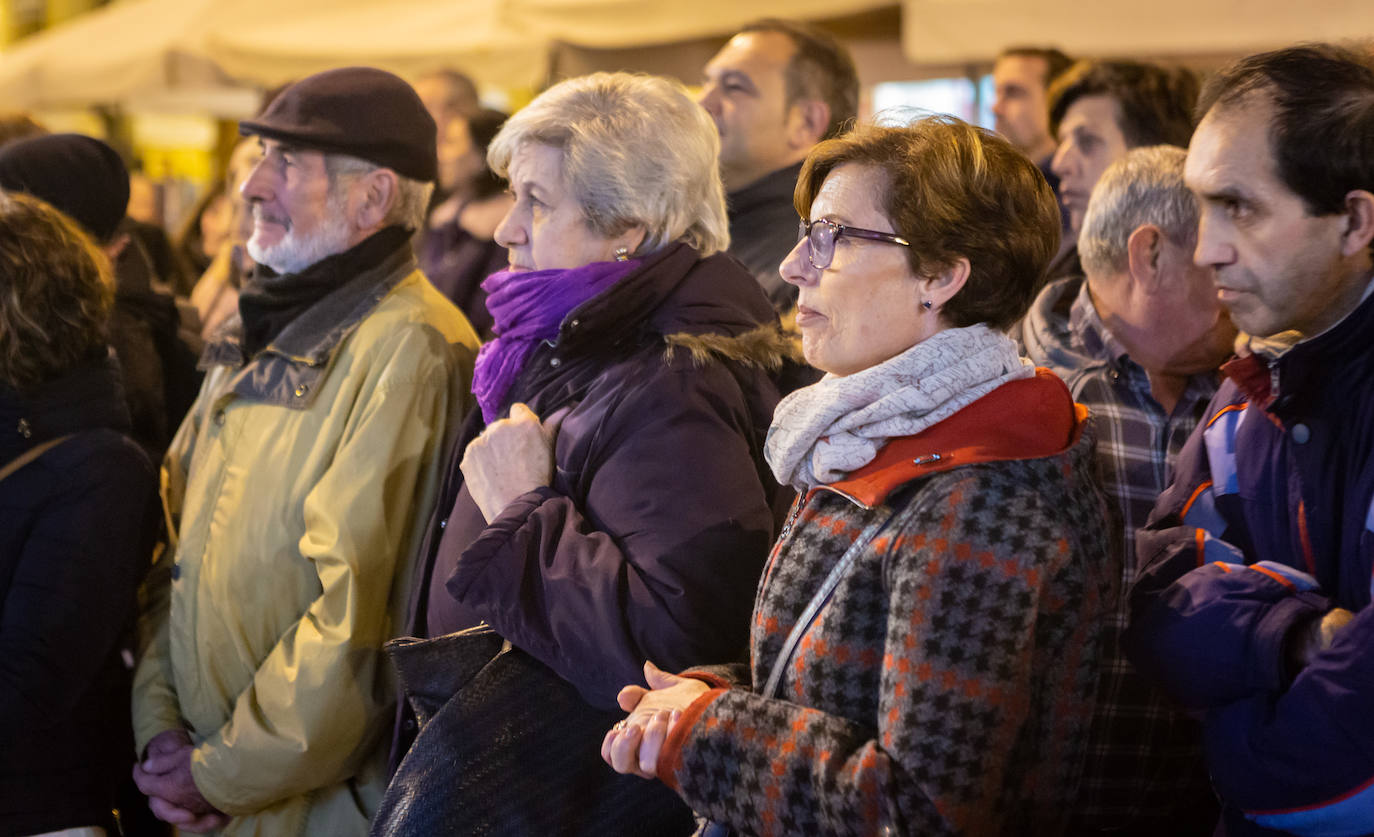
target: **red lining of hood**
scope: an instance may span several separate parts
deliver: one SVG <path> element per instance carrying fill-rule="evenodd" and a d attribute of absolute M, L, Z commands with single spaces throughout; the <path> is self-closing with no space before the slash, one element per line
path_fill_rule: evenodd
<path fill-rule="evenodd" d="M 1078 441 L 1089 413 L 1085 406 L 1074 403 L 1066 385 L 1048 369 L 1038 367 L 1034 377 L 1008 382 L 948 418 L 915 435 L 891 440 L 872 462 L 827 487 L 850 496 L 869 507 L 880 504 L 892 490 L 916 478 L 982 462 L 1040 458 L 1064 452 Z"/>

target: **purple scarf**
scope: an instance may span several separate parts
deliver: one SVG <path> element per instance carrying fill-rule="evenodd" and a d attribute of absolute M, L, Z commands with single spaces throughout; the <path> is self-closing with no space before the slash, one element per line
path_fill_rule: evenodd
<path fill-rule="evenodd" d="M 563 319 L 574 309 L 605 291 L 640 265 L 638 260 L 595 262 L 577 268 L 528 271 L 501 271 L 487 278 L 481 286 L 488 293 L 486 304 L 494 319 L 495 338 L 481 347 L 475 365 L 473 389 L 486 422 L 495 421 L 506 408 L 505 398 L 538 342 L 556 337 Z"/>

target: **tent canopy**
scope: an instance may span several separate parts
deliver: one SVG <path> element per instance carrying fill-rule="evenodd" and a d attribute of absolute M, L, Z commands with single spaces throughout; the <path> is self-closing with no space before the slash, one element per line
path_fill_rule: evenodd
<path fill-rule="evenodd" d="M 121 0 L 24 40 L 0 56 L 0 100 L 14 108 L 46 108 L 134 102 L 222 102 L 225 110 L 251 108 L 251 99 L 230 95 L 251 87 L 269 87 L 322 69 L 354 63 L 379 66 L 410 77 L 444 66 L 459 67 L 485 86 L 531 89 L 549 77 L 552 57 L 577 52 L 577 60 L 561 62 L 576 70 L 598 65 L 651 70 L 701 63 L 709 39 L 724 37 L 752 18 L 771 16 L 835 21 L 868 20 L 865 31 L 836 30 L 855 51 L 864 81 L 954 73 L 987 63 L 1008 44 L 1056 44 L 1073 55 L 1184 58 L 1235 55 L 1303 40 L 1339 39 L 1374 31 L 1374 3 L 1369 0 L 1211 0 L 1159 0 L 1146 4 L 1107 0 L 900 0 L 751 0 L 692 0 L 392 0 Z"/>
<path fill-rule="evenodd" d="M 1147 3 L 1112 0 L 1090 3 L 1079 0 L 902 0 L 902 43 L 904 52 L 916 64 L 952 67 L 991 61 L 1003 47 L 1014 45 L 1053 45 L 1076 57 L 1180 58 L 1242 55 L 1304 41 L 1349 39 L 1374 32 L 1374 3 L 1369 0 L 1214 0 L 1153 0 Z"/>
<path fill-rule="evenodd" d="M 25 39 L 0 57 L 0 99 L 7 107 L 24 109 L 73 107 L 154 96 L 169 90 L 218 92 L 236 85 L 197 49 L 202 34 L 217 21 L 223 11 L 216 0 L 136 0 L 106 6 Z"/>

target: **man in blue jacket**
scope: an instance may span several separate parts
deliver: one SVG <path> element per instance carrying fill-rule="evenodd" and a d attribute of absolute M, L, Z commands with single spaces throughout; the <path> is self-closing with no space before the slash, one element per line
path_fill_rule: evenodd
<path fill-rule="evenodd" d="M 1374 193 L 1374 58 L 1327 45 L 1309 45 L 1245 58 L 1214 78 L 1200 104 L 1205 115 L 1191 143 L 1184 177 L 1202 207 L 1195 260 L 1214 269 L 1219 298 L 1249 340 L 1249 351 L 1222 368 L 1228 378 L 1180 455 L 1174 484 L 1162 495 L 1137 544 L 1144 571 L 1131 594 L 1131 621 L 1124 642 L 1132 662 L 1183 705 L 1202 715 L 1209 770 L 1224 802 L 1227 833 L 1367 834 L 1374 829 L 1374 609 L 1370 607 L 1374 546 Z"/>

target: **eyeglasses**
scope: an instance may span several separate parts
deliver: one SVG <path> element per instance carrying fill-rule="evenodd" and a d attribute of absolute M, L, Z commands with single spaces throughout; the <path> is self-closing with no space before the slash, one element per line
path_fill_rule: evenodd
<path fill-rule="evenodd" d="M 798 240 L 807 239 L 810 265 L 819 270 L 828 268 L 833 260 L 836 241 L 840 238 L 846 236 L 890 243 L 905 246 L 911 246 L 905 238 L 895 234 L 847 226 L 824 219 L 810 221 L 802 220 L 799 225 Z"/>

